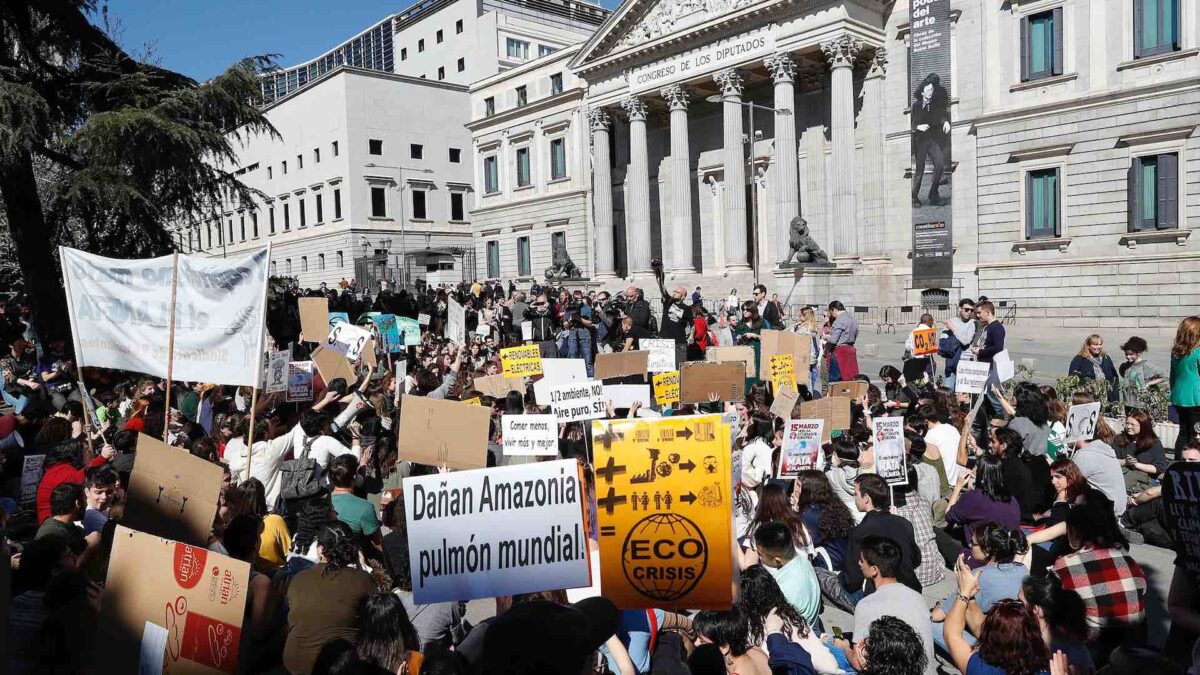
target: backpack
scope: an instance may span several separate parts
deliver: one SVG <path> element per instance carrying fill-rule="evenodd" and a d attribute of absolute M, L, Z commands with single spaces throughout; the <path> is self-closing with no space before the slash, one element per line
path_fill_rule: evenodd
<path fill-rule="evenodd" d="M 312 446 L 318 436 L 305 439 L 302 452 L 300 457 L 283 462 L 280 467 L 281 479 L 281 497 L 285 499 L 294 499 L 311 497 L 322 490 L 319 479 L 320 467 L 316 460 L 307 458 Z"/>

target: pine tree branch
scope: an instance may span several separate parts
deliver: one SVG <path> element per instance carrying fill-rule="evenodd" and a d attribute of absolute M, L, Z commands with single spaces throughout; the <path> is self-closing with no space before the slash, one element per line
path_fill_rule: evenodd
<path fill-rule="evenodd" d="M 38 154 L 50 160 L 58 163 L 75 170 L 81 170 L 85 168 L 85 165 L 66 154 L 54 150 L 42 145 L 37 145 L 32 149 Z"/>

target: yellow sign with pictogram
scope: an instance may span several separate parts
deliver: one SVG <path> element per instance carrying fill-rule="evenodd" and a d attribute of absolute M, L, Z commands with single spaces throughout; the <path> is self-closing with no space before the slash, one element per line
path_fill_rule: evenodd
<path fill-rule="evenodd" d="M 500 349 L 504 377 L 520 377 L 538 375 L 543 374 L 540 348 L 537 344 Z"/>
<path fill-rule="evenodd" d="M 663 406 L 674 404 L 680 400 L 680 382 L 679 371 L 672 371 L 659 374 L 653 376 L 653 384 L 655 397 L 655 401 L 658 405 Z"/>
<path fill-rule="evenodd" d="M 770 372 L 773 389 L 776 393 L 785 389 L 793 391 L 797 390 L 794 355 L 790 353 L 785 353 L 770 356 Z"/>
<path fill-rule="evenodd" d="M 733 557 L 730 431 L 719 414 L 655 419 L 599 420 L 592 422 L 603 594 L 622 609 L 652 608 L 671 609 L 730 609 L 737 580 Z"/>

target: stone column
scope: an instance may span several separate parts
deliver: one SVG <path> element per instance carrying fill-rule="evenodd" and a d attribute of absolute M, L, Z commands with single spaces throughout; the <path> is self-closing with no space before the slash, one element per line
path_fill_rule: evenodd
<path fill-rule="evenodd" d="M 883 113 L 884 82 L 887 60 L 885 48 L 881 46 L 876 49 L 864 82 L 863 95 L 863 119 L 862 129 L 864 145 L 863 154 L 863 217 L 859 229 L 860 252 L 863 257 L 883 257 L 887 255 L 885 248 L 885 176 L 883 170 L 885 158 L 884 122 Z"/>
<path fill-rule="evenodd" d="M 854 156 L 855 152 L 854 125 L 853 66 L 861 46 L 860 42 L 844 35 L 821 44 L 822 50 L 829 61 L 831 69 L 831 94 L 832 178 L 830 182 L 830 192 L 832 196 L 832 217 L 830 225 L 832 255 L 836 257 L 852 258 L 857 256 L 856 233 L 856 211 L 854 177 Z"/>
<path fill-rule="evenodd" d="M 593 156 L 592 177 L 593 220 L 595 229 L 594 245 L 595 249 L 595 274 L 597 278 L 615 278 L 615 251 L 613 221 L 612 182 L 610 148 L 610 118 L 603 109 L 590 109 L 588 113 L 592 134 L 592 152 Z"/>
<path fill-rule="evenodd" d="M 733 270 L 749 269 L 745 193 L 745 151 L 743 139 L 743 116 L 742 95 L 744 83 L 740 73 L 734 68 L 714 74 L 714 81 L 722 88 L 723 112 L 723 154 L 725 193 L 725 206 L 724 213 L 725 235 L 724 245 L 726 268 Z"/>
<path fill-rule="evenodd" d="M 783 262 L 789 255 L 789 233 L 790 221 L 800 214 L 796 128 L 794 83 L 795 63 L 789 54 L 784 53 L 769 57 L 763 62 L 774 79 L 775 137 L 774 173 L 775 177 L 775 205 L 774 242 L 776 261 Z"/>
<path fill-rule="evenodd" d="M 673 85 L 660 92 L 668 102 L 670 113 L 670 161 L 668 174 L 671 206 L 670 228 L 663 227 L 664 239 L 670 238 L 670 249 L 672 253 L 670 268 L 677 272 L 694 272 L 694 244 L 692 234 L 691 176 L 690 165 L 690 147 L 688 129 L 688 113 L 689 95 L 686 89 L 679 85 Z M 664 251 L 669 247 L 664 240 Z"/>
<path fill-rule="evenodd" d="M 630 97 L 620 102 L 629 117 L 630 125 L 630 161 L 626 178 L 628 201 L 625 214 L 628 274 L 633 275 L 651 272 L 650 262 L 652 253 L 651 244 L 648 151 L 646 126 L 647 108 L 644 102 L 636 97 Z"/>

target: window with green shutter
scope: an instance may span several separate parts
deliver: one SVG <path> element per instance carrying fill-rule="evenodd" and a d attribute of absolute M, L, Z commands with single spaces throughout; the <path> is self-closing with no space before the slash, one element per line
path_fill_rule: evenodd
<path fill-rule="evenodd" d="M 518 238 L 517 242 L 518 246 L 518 275 L 523 277 L 531 275 L 530 244 L 530 238 L 527 236 Z"/>
<path fill-rule="evenodd" d="M 1139 231 L 1173 229 L 1178 228 L 1178 155 L 1173 153 L 1135 157 L 1130 167 L 1128 180 L 1129 230 L 1133 232 Z"/>
<path fill-rule="evenodd" d="M 1026 230 L 1025 235 L 1027 239 L 1050 238 L 1061 236 L 1060 173 L 1058 168 L 1050 168 L 1030 171 L 1026 175 Z"/>
<path fill-rule="evenodd" d="M 1179 0 L 1132 0 L 1134 4 L 1134 58 L 1141 58 L 1174 51 L 1180 49 L 1179 30 Z"/>
<path fill-rule="evenodd" d="M 518 187 L 524 187 L 530 185 L 530 154 L 528 146 L 516 150 L 516 182 Z"/>
<path fill-rule="evenodd" d="M 1063 74 L 1064 59 L 1063 48 L 1064 25 L 1062 8 L 1060 7 L 1025 17 L 1021 23 L 1021 81 L 1029 81 Z"/>
<path fill-rule="evenodd" d="M 487 273 L 489 278 L 497 278 L 500 274 L 499 267 L 500 269 L 499 243 L 496 241 L 489 241 L 487 244 Z"/>

